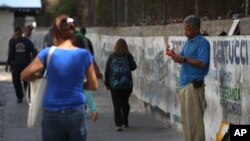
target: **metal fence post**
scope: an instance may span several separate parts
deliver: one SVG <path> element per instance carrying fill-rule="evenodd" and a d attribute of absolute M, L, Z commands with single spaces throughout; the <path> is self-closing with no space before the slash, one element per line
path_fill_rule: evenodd
<path fill-rule="evenodd" d="M 142 23 L 146 22 L 144 20 L 145 16 L 144 18 L 144 0 L 142 0 L 141 5 L 142 3 L 141 7 L 142 9 L 141 13 L 142 11 L 142 16 L 141 14 L 142 18 L 141 16 L 142 20 Z"/>
<path fill-rule="evenodd" d="M 113 21 L 113 25 L 116 25 L 116 17 L 115 10 L 116 12 L 115 7 L 115 0 L 113 0 L 113 7 L 112 5 L 113 9 L 112 11 Z"/>
<path fill-rule="evenodd" d="M 248 16 L 249 6 L 249 0 L 246 0 L 245 3 L 245 16 Z"/>
<path fill-rule="evenodd" d="M 128 25 L 128 2 L 129 1 L 125 0 L 125 9 L 124 7 L 125 11 L 125 25 Z"/>

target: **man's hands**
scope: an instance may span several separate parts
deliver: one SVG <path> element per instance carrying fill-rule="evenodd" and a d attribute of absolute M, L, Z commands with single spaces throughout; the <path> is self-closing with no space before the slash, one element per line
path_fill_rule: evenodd
<path fill-rule="evenodd" d="M 175 53 L 173 49 L 173 44 L 171 43 L 169 43 L 166 50 L 166 55 L 170 56 L 170 57 L 174 55 Z"/>
<path fill-rule="evenodd" d="M 166 54 L 167 55 L 171 57 L 176 54 L 173 50 L 169 49 L 167 49 Z"/>
<path fill-rule="evenodd" d="M 171 58 L 174 62 L 182 64 L 182 63 L 186 62 L 186 58 L 185 57 L 180 55 L 181 54 L 176 54 L 173 50 L 168 48 L 166 51 L 166 56 L 167 54 L 170 58 L 171 56 Z"/>
<path fill-rule="evenodd" d="M 182 64 L 182 63 L 186 62 L 186 58 L 185 57 L 180 55 L 181 54 L 175 54 L 171 56 L 171 57 L 174 62 Z"/>

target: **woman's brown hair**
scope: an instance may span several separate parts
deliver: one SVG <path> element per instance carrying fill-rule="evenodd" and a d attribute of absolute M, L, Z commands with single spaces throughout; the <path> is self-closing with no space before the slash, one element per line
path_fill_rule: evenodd
<path fill-rule="evenodd" d="M 124 55 L 129 53 L 128 46 L 125 40 L 121 38 L 119 39 L 118 39 L 115 45 L 113 50 L 114 54 L 119 55 Z"/>
<path fill-rule="evenodd" d="M 69 39 L 73 40 L 72 39 L 74 38 L 75 24 L 74 20 L 66 15 L 60 15 L 56 17 L 53 24 L 53 34 L 52 34 L 55 39 L 56 37 L 56 40 L 61 41 Z"/>

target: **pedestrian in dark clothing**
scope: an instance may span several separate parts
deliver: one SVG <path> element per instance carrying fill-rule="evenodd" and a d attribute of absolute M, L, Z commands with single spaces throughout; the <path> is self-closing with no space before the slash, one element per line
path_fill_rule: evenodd
<path fill-rule="evenodd" d="M 27 38 L 22 37 L 22 33 L 21 28 L 15 28 L 14 33 L 15 31 L 15 34 L 13 38 L 11 39 L 9 43 L 8 56 L 6 68 L 6 72 L 10 66 L 10 68 L 12 75 L 12 80 L 15 90 L 17 98 L 17 102 L 20 103 L 21 103 L 24 96 L 23 91 L 23 87 L 26 91 L 27 87 L 27 84 L 29 84 L 25 81 L 23 81 L 23 86 L 21 80 L 20 75 L 22 71 L 25 67 L 29 65 L 29 64 L 32 60 L 37 54 L 37 52 L 32 42 Z"/>
<path fill-rule="evenodd" d="M 85 34 L 86 36 L 86 31 L 85 27 L 81 27 L 80 30 L 81 31 L 75 31 L 75 37 L 74 42 L 75 46 L 82 48 L 85 48 L 90 51 L 90 52 L 94 57 L 94 49 L 92 43 L 89 38 L 86 37 Z M 103 79 L 103 75 L 100 70 L 98 65 L 97 64 L 97 63 L 94 58 L 94 66 L 96 75 L 98 79 Z"/>
<path fill-rule="evenodd" d="M 33 44 L 36 49 L 36 50 L 40 50 L 39 49 L 36 45 L 37 45 L 37 40 L 34 34 L 34 27 L 31 25 L 29 25 L 25 27 L 24 30 L 23 37 L 28 38 Z"/>
<path fill-rule="evenodd" d="M 93 56 L 94 54 L 94 52 L 92 44 L 90 40 L 88 39 L 90 41 L 87 41 L 87 37 L 85 37 L 86 32 L 81 32 L 81 30 L 80 31 L 75 31 L 75 34 L 74 45 L 80 48 L 84 48 L 88 50 Z M 96 107 L 96 102 L 95 102 L 93 97 L 92 96 L 92 92 L 88 90 L 84 90 L 84 93 L 86 97 L 87 108 L 89 109 L 91 117 L 94 122 L 97 120 L 98 116 L 97 110 Z M 97 65 L 95 59 L 93 59 L 94 68 L 96 69 L 96 66 Z M 98 76 L 97 74 L 97 78 L 99 78 Z M 95 74 L 96 72 L 96 70 L 95 69 Z M 84 27 L 80 28 L 82 29 Z M 98 68 L 99 70 L 99 67 Z"/>
<path fill-rule="evenodd" d="M 133 87 L 132 76 L 131 71 L 135 70 L 137 66 L 131 53 L 129 52 L 127 44 L 125 40 L 123 39 L 119 39 L 115 44 L 113 53 L 109 56 L 106 64 L 105 73 L 105 85 L 107 89 L 111 91 L 112 101 L 113 101 L 114 115 L 114 119 L 117 131 L 121 131 L 123 125 L 125 128 L 129 128 L 128 117 L 130 111 L 129 98 L 132 92 Z M 120 60 L 119 64 L 114 62 L 119 62 L 116 60 Z M 112 79 L 117 77 L 117 80 Z"/>
<path fill-rule="evenodd" d="M 78 46 L 78 43 L 80 47 L 80 45 L 84 45 L 84 48 L 88 49 L 91 53 L 93 55 L 94 55 L 94 51 L 92 43 L 89 38 L 88 38 L 84 35 L 86 35 L 86 29 L 85 27 L 81 27 L 79 33 L 77 30 L 76 35 L 76 39 L 75 39 Z"/>
<path fill-rule="evenodd" d="M 50 47 L 54 45 L 53 40 L 52 31 L 53 33 L 52 28 L 53 27 L 50 27 L 48 33 L 45 34 L 43 42 L 43 49 L 47 47 Z"/>
<path fill-rule="evenodd" d="M 13 34 L 12 38 L 10 38 L 8 45 L 8 53 L 9 55 L 9 50 L 12 43 L 14 39 L 18 38 L 20 35 L 21 34 L 22 36 L 22 33 L 21 28 L 17 27 L 19 28 L 15 28 L 14 31 L 14 36 Z M 9 68 L 7 64 L 6 66 L 6 73 L 8 69 Z"/>

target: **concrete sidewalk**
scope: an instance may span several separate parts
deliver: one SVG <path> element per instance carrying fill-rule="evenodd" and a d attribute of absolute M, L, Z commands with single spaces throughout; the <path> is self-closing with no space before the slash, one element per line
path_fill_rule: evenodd
<path fill-rule="evenodd" d="M 87 139 L 89 141 L 184 141 L 182 133 L 171 130 L 165 127 L 166 126 L 149 115 L 138 112 L 131 102 L 131 111 L 129 119 L 130 128 L 125 129 L 121 132 L 115 131 L 115 127 L 113 117 L 113 110 L 111 98 L 110 93 L 101 85 L 100 89 L 96 92 L 92 93 L 97 104 L 97 108 L 99 116 L 98 120 L 94 123 L 89 118 L 89 131 Z M 13 86 L 11 82 L 11 78 L 10 73 L 4 73 L 4 67 L 0 65 L 0 141 L 41 141 L 41 136 L 40 129 L 30 129 L 26 127 L 27 114 L 28 106 L 26 102 L 19 104 L 16 103 L 16 99 Z"/>

